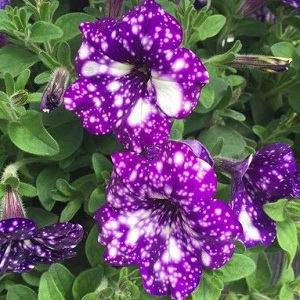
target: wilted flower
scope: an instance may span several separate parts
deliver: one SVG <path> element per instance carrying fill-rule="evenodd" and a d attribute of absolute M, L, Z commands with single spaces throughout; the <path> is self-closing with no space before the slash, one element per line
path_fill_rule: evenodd
<path fill-rule="evenodd" d="M 234 238 L 242 229 L 234 214 L 226 203 L 213 199 L 216 189 L 216 176 L 211 166 L 201 158 L 209 159 L 206 150 L 202 148 L 197 157 L 187 144 L 176 142 L 168 142 L 154 159 L 149 160 L 134 152 L 124 153 L 117 153 L 113 155 L 114 170 L 107 189 L 106 199 L 107 203 L 96 212 L 95 218 L 99 226 L 99 242 L 106 246 L 105 260 L 114 265 L 121 266 L 138 264 L 145 290 L 154 295 L 171 295 L 172 299 L 182 299 L 188 296 L 198 285 L 202 274 L 202 267 L 213 269 L 219 268 L 230 259 L 234 251 Z"/>
<path fill-rule="evenodd" d="M 288 144 L 273 144 L 259 150 L 254 156 L 251 156 L 243 162 L 234 162 L 221 159 L 215 159 L 215 164 L 221 170 L 231 172 L 233 181 L 232 185 L 231 206 L 236 213 L 240 222 L 243 226 L 243 234 L 238 235 L 238 238 L 248 247 L 261 243 L 267 246 L 273 242 L 276 236 L 276 225 L 274 221 L 269 218 L 263 209 L 264 204 L 270 202 L 274 202 L 282 198 L 294 198 L 300 196 L 300 167 L 296 162 L 292 150 Z"/>
<path fill-rule="evenodd" d="M 60 67 L 55 70 L 52 75 L 49 82 L 44 91 L 41 102 L 40 107 L 44 112 L 50 112 L 52 111 L 63 103 L 63 98 L 69 79 L 69 72 L 66 68 L 62 67 Z"/>
<path fill-rule="evenodd" d="M 103 19 L 93 23 L 84 23 L 79 26 L 83 34 L 83 41 L 75 60 L 75 65 L 80 78 L 68 88 L 65 94 L 65 107 L 69 110 L 76 110 L 77 115 L 83 120 L 83 126 L 93 134 L 103 134 L 113 131 L 120 142 L 127 148 L 138 152 L 166 142 L 169 136 L 171 118 L 181 119 L 189 115 L 197 104 L 201 89 L 208 80 L 208 73 L 194 53 L 187 49 L 178 47 L 182 40 L 182 30 L 179 23 L 153 0 L 146 0 L 123 16 L 120 21 L 110 18 Z"/>
<path fill-rule="evenodd" d="M 19 196 L 13 188 L 8 188 L 6 195 L 4 197 L 2 205 L 2 219 L 0 223 L 0 275 L 7 272 L 22 273 L 30 270 L 34 268 L 35 263 L 54 263 L 72 257 L 77 253 L 72 250 L 81 240 L 83 235 L 83 230 L 80 224 L 59 223 L 38 229 L 34 221 L 26 218 Z"/>

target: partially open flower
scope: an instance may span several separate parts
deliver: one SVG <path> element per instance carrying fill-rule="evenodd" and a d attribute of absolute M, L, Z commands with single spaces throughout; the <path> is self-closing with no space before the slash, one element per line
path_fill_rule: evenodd
<path fill-rule="evenodd" d="M 120 21 L 110 18 L 105 18 L 93 23 L 84 23 L 80 25 L 80 29 L 83 33 L 83 41 L 75 60 L 76 69 L 80 76 L 66 91 L 64 100 L 65 106 L 68 110 L 75 110 L 78 116 L 82 119 L 84 127 L 93 134 L 103 134 L 113 131 L 119 141 L 125 148 L 139 152 L 155 146 L 164 144 L 168 140 L 171 124 L 171 118 L 181 119 L 190 114 L 197 104 L 201 89 L 208 81 L 208 73 L 197 56 L 189 50 L 184 48 L 179 48 L 183 34 L 180 25 L 175 18 L 164 11 L 161 6 L 153 0 L 146 0 L 123 16 Z"/>
<path fill-rule="evenodd" d="M 270 202 L 274 202 L 282 198 L 295 198 L 300 196 L 300 167 L 296 162 L 291 147 L 286 144 L 273 144 L 259 150 L 253 157 L 251 156 L 244 161 L 240 162 L 235 162 L 215 159 L 215 163 L 219 169 L 232 173 L 232 192 L 230 205 L 237 215 L 240 222 L 243 226 L 243 234 L 239 234 L 238 238 L 244 243 L 246 247 L 254 246 L 260 243 L 266 246 L 270 245 L 274 240 L 276 236 L 276 225 L 274 221 L 269 218 L 263 209 L 264 204 Z"/>
<path fill-rule="evenodd" d="M 8 272 L 21 273 L 26 272 L 34 268 L 35 263 L 54 263 L 72 257 L 77 253 L 72 250 L 81 240 L 83 235 L 83 230 L 80 224 L 62 223 L 58 223 L 39 229 L 33 220 L 27 219 L 19 197 L 16 191 L 9 187 L 4 197 L 2 205 L 2 219 L 0 222 L 0 275 Z"/>
<path fill-rule="evenodd" d="M 241 233 L 242 229 L 234 213 L 226 203 L 213 199 L 216 189 L 216 176 L 211 166 L 201 158 L 209 159 L 206 150 L 198 148 L 197 155 L 194 154 L 196 144 L 191 147 L 182 142 L 168 142 L 157 156 L 151 160 L 133 152 L 125 153 L 117 153 L 113 155 L 114 170 L 107 189 L 106 199 L 107 203 L 97 211 L 95 218 L 99 225 L 99 242 L 106 246 L 105 260 L 113 265 L 122 266 L 138 263 L 145 290 L 151 294 L 161 296 L 170 294 L 172 299 L 181 300 L 188 296 L 198 286 L 201 276 L 203 267 L 210 269 L 216 269 L 228 262 L 234 251 L 234 239 L 237 233 Z"/>
<path fill-rule="evenodd" d="M 44 112 L 52 112 L 52 111 L 63 103 L 63 98 L 69 79 L 69 72 L 66 68 L 62 67 L 60 67 L 55 70 L 52 75 L 49 82 L 44 91 L 41 102 L 40 107 Z"/>

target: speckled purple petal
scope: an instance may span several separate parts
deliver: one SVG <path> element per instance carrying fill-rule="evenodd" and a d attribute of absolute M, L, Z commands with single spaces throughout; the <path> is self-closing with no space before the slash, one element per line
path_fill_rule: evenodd
<path fill-rule="evenodd" d="M 203 144 L 196 140 L 183 140 L 179 142 L 181 142 L 189 146 L 197 157 L 203 160 L 209 164 L 211 166 L 215 165 L 214 164 L 213 159 L 211 155 L 207 149 Z"/>
<path fill-rule="evenodd" d="M 299 198 L 300 196 L 300 165 L 298 164 L 296 164 L 296 166 L 293 178 L 293 189 L 291 195 L 294 198 Z"/>
<path fill-rule="evenodd" d="M 48 248 L 56 250 L 71 249 L 77 246 L 78 243 L 82 240 L 83 234 L 83 229 L 81 225 L 77 224 L 68 223 L 59 223 L 47 226 L 39 230 L 34 239 L 37 240 L 42 244 Z"/>
<path fill-rule="evenodd" d="M 130 75 L 121 77 L 103 76 L 101 80 L 94 81 L 86 78 L 82 78 L 78 80 L 68 88 L 64 96 L 65 107 L 69 110 L 76 110 L 77 115 L 83 120 L 83 126 L 90 132 L 97 134 L 103 134 L 108 132 L 115 127 L 116 122 L 129 112 L 135 101 L 137 85 L 135 80 Z"/>
<path fill-rule="evenodd" d="M 166 198 L 172 198 L 177 205 L 182 209 L 187 210 L 193 210 L 204 204 L 206 200 L 210 200 L 215 193 L 216 189 L 216 176 L 209 164 L 195 156 L 191 148 L 183 143 L 173 141 L 167 143 L 166 147 L 154 160 L 149 163 L 149 185 L 152 194 L 158 196 Z"/>
<path fill-rule="evenodd" d="M 144 287 L 146 291 L 154 295 L 162 296 L 170 294 L 172 299 L 179 300 L 185 299 L 188 295 L 192 293 L 199 284 L 202 272 L 202 268 L 194 253 L 189 252 L 186 248 L 186 241 L 185 234 L 182 230 L 181 222 L 175 222 L 170 225 L 168 224 L 162 224 L 160 230 L 152 241 L 152 243 L 147 244 L 147 249 L 141 262 L 139 267 L 143 282 Z"/>
<path fill-rule="evenodd" d="M 9 243 L 5 243 L 1 246 L 0 253 L 0 275 L 4 274 L 8 268 L 9 264 L 9 257 L 12 245 L 11 246 L 11 242 L 7 242 Z"/>
<path fill-rule="evenodd" d="M 2 220 L 0 222 L 0 237 L 3 237 L 8 240 L 21 240 L 28 239 L 35 235 L 35 234 L 37 230 L 36 224 L 31 220 L 22 218 L 12 218 L 8 219 Z"/>
<path fill-rule="evenodd" d="M 150 67 L 151 71 L 151 81 L 156 90 L 157 104 L 167 116 L 180 119 L 185 117 L 190 114 L 197 104 L 201 89 L 209 80 L 208 73 L 197 56 L 189 50 L 184 48 L 177 48 L 179 49 L 169 50 L 162 53 L 157 57 L 155 63 Z"/>
<path fill-rule="evenodd" d="M 15 273 L 24 273 L 29 271 L 33 269 L 34 267 L 35 259 L 31 257 L 30 253 L 26 251 L 25 252 L 23 246 L 22 248 L 22 243 L 26 243 L 26 240 L 25 240 L 21 242 L 16 241 L 12 243 L 12 247 L 9 256 L 9 263 L 7 271 Z"/>
<path fill-rule="evenodd" d="M 187 211 L 183 213 L 186 226 L 192 229 L 194 232 L 190 232 L 189 239 L 188 248 L 190 252 L 194 253 L 197 258 L 202 262 L 202 265 L 210 269 L 216 269 L 227 263 L 233 254 L 235 247 L 234 240 L 237 234 L 241 234 L 243 231 L 242 226 L 238 221 L 235 214 L 225 202 L 218 200 L 214 200 L 207 202 L 198 212 Z M 197 249 L 201 249 L 201 251 L 197 251 Z"/>
<path fill-rule="evenodd" d="M 263 204 L 267 202 L 266 199 L 261 199 L 263 195 L 257 194 L 257 195 L 252 191 L 250 192 L 245 189 L 243 190 L 241 189 L 237 192 L 233 191 L 232 198 L 230 205 L 233 210 L 236 214 L 240 223 L 242 224 L 243 228 L 243 234 L 240 234 L 236 237 L 243 242 L 246 247 L 251 247 L 256 245 L 260 243 L 268 247 L 274 240 L 276 236 L 276 223 L 267 216 L 263 210 Z"/>
<path fill-rule="evenodd" d="M 292 188 L 291 177 L 293 177 L 295 170 L 296 162 L 291 147 L 286 144 L 273 144 L 263 148 L 256 153 L 245 175 L 245 177 L 254 188 L 258 191 L 263 191 L 273 196 L 283 197 L 288 196 Z"/>
<path fill-rule="evenodd" d="M 300 10 L 300 1 L 298 0 L 280 0 L 283 2 L 299 10 Z"/>
<path fill-rule="evenodd" d="M 145 1 L 131 9 L 128 13 L 123 16 L 117 26 L 117 33 L 123 42 L 123 46 L 132 56 L 132 60 L 137 61 L 145 61 L 146 65 L 153 61 L 157 61 L 157 54 L 166 49 L 176 49 L 181 43 L 183 34 L 180 25 L 176 19 L 164 11 L 160 5 L 153 0 L 145 0 Z"/>
<path fill-rule="evenodd" d="M 161 146 L 168 140 L 171 128 L 171 122 L 160 110 L 157 106 L 146 102 L 141 97 L 135 104 L 131 110 L 131 111 L 113 131 L 119 142 L 127 149 L 140 153 L 144 149 L 152 148 L 154 146 Z"/>
<path fill-rule="evenodd" d="M 117 152 L 119 153 L 115 153 L 111 156 L 114 166 L 114 170 L 113 172 L 117 174 L 122 182 L 126 189 L 130 190 L 133 194 L 142 198 L 147 194 L 147 190 L 148 174 L 147 170 L 148 166 L 148 161 L 142 156 L 134 152 L 129 152 L 121 153 Z"/>
<path fill-rule="evenodd" d="M 179 221 L 170 224 L 170 220 L 163 216 L 168 213 L 163 210 L 158 209 L 159 205 L 156 210 L 157 201 L 152 208 L 133 211 L 123 213 L 107 206 L 100 208 L 96 214 L 95 218 L 99 226 L 99 242 L 106 246 L 105 260 L 114 265 L 124 266 L 130 264 L 139 264 L 142 277 L 145 289 L 149 292 L 156 295 L 164 295 L 171 293 L 173 299 L 182 299 L 194 290 L 199 283 L 201 272 L 201 267 L 195 258 L 185 248 L 185 235 L 181 231 L 182 227 Z"/>

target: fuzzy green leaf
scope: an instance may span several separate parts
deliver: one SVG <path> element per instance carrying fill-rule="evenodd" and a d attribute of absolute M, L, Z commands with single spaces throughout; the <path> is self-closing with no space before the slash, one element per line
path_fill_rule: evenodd
<path fill-rule="evenodd" d="M 47 156 L 51 156 L 56 155 L 59 151 L 59 146 L 53 138 L 47 131 L 44 126 L 42 122 L 42 118 L 41 114 L 35 111 L 29 111 L 18 120 L 18 121 L 10 123 L 8 127 L 8 133 L 10 138 L 15 145 L 22 150 L 29 153 L 37 155 Z"/>

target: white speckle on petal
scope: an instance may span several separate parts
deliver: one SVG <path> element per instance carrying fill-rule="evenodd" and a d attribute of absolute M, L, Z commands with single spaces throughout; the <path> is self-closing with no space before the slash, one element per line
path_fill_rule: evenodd
<path fill-rule="evenodd" d="M 209 254 L 207 252 L 203 251 L 202 252 L 201 256 L 202 260 L 202 261 L 205 266 L 209 266 L 211 262 L 211 258 Z"/>
<path fill-rule="evenodd" d="M 244 210 L 240 213 L 238 220 L 242 225 L 244 232 L 244 234 L 247 240 L 261 240 L 261 238 L 259 230 L 254 226 L 250 217 L 248 213 Z"/>
<path fill-rule="evenodd" d="M 132 110 L 128 118 L 128 124 L 131 126 L 136 126 L 142 124 L 147 118 L 151 112 L 151 105 L 148 103 L 144 102 L 142 98 L 140 98 L 135 105 Z"/>
<path fill-rule="evenodd" d="M 159 106 L 165 114 L 171 117 L 177 116 L 180 112 L 182 108 L 183 98 L 183 94 L 180 86 L 178 83 L 171 80 L 166 80 L 154 78 L 152 75 L 152 81 L 155 87 L 157 95 L 157 102 Z"/>

